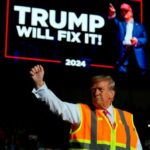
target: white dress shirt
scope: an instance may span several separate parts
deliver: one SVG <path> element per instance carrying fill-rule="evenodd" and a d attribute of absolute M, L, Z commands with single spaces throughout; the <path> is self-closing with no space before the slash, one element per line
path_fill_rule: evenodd
<path fill-rule="evenodd" d="M 130 45 L 128 46 L 132 45 L 131 42 L 132 35 L 133 29 L 133 19 L 129 22 L 127 22 L 126 27 L 126 33 L 123 41 L 123 45 Z"/>

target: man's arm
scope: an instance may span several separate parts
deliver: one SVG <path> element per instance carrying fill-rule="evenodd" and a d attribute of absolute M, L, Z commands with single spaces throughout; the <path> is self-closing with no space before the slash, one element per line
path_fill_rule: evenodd
<path fill-rule="evenodd" d="M 143 150 L 141 142 L 139 138 L 138 139 L 137 148 L 135 149 L 139 150 Z"/>
<path fill-rule="evenodd" d="M 60 116 L 61 116 L 62 119 L 69 122 L 73 124 L 79 124 L 80 122 L 80 112 L 79 105 L 77 104 L 70 103 L 64 102 L 61 100 L 49 89 L 48 88 L 43 79 L 44 77 L 44 70 L 43 66 L 39 65 L 37 65 L 32 68 L 31 69 L 30 73 L 33 80 L 35 84 L 35 88 L 32 91 L 32 92 L 36 97 L 42 101 L 46 102 L 46 103 L 49 107 L 52 112 Z"/>
<path fill-rule="evenodd" d="M 138 47 L 145 46 L 147 42 L 147 33 L 145 28 L 144 25 L 135 23 L 134 28 L 133 37 L 136 37 L 137 41 L 137 43 L 136 47 Z"/>
<path fill-rule="evenodd" d="M 69 122 L 73 124 L 79 124 L 80 122 L 80 109 L 78 104 L 68 103 L 69 102 L 64 102 L 57 97 L 51 90 L 47 88 L 46 84 L 45 83 L 42 87 L 37 90 L 34 88 L 32 91 L 33 95 L 34 93 L 36 97 L 42 101 L 46 102 L 46 103 L 49 107 L 50 111 L 57 115 L 61 116 L 62 120 L 68 121 Z"/>

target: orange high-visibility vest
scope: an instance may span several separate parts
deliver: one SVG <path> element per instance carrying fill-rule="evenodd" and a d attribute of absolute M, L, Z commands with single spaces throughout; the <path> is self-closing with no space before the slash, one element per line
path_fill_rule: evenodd
<path fill-rule="evenodd" d="M 126 111 L 122 111 L 119 109 L 114 108 L 115 123 L 115 127 L 113 128 L 108 120 L 108 119 L 101 110 L 97 109 L 94 111 L 91 110 L 88 105 L 84 104 L 80 104 L 81 116 L 81 121 L 80 125 L 77 129 L 73 131 L 73 125 L 70 134 L 70 149 L 87 150 L 135 150 L 137 145 L 138 139 L 138 137 L 136 129 L 133 122 L 133 115 L 130 113 Z"/>

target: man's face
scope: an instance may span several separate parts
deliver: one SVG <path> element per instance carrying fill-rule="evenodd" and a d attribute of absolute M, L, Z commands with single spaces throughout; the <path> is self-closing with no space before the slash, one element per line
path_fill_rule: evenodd
<path fill-rule="evenodd" d="M 132 12 L 131 10 L 123 10 L 122 8 L 121 12 L 121 16 L 122 16 L 124 20 L 128 21 L 133 17 Z"/>
<path fill-rule="evenodd" d="M 125 21 L 129 21 L 133 18 L 133 14 L 132 9 L 130 6 L 130 5 L 124 3 L 124 4 L 121 5 L 120 9 L 121 15 Z"/>
<path fill-rule="evenodd" d="M 107 81 L 100 81 L 95 83 L 94 83 L 92 87 L 91 86 L 92 101 L 95 107 L 98 108 L 108 108 L 111 104 L 113 100 L 115 92 L 115 91 L 110 89 L 109 82 Z"/>

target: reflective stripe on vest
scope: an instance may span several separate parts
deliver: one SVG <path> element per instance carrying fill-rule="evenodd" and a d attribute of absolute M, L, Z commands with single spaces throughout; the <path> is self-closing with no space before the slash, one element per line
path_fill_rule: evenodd
<path fill-rule="evenodd" d="M 126 150 L 130 150 L 130 135 L 129 126 L 128 126 L 124 116 L 123 110 L 122 112 L 120 109 L 118 109 L 121 119 L 125 127 L 126 135 L 127 138 L 126 143 Z"/>

